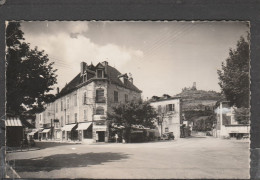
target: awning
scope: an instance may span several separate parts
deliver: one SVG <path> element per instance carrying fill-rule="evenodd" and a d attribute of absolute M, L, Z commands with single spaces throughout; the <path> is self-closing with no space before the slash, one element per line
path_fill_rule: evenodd
<path fill-rule="evenodd" d="M 29 133 L 27 134 L 29 135 L 33 135 L 37 132 L 31 132 Z"/>
<path fill-rule="evenodd" d="M 40 133 L 48 133 L 50 130 L 51 129 L 45 129 Z"/>
<path fill-rule="evenodd" d="M 64 131 L 71 131 L 72 129 L 73 128 L 77 125 L 75 124 L 68 124 L 70 125 L 65 125 L 64 128 L 63 126 L 61 130 Z"/>
<path fill-rule="evenodd" d="M 84 123 L 80 123 L 78 124 L 78 128 L 75 130 L 85 130 L 89 128 L 89 126 L 93 123 L 91 122 L 88 122 Z"/>
<path fill-rule="evenodd" d="M 10 127 L 14 127 L 17 126 L 15 127 L 22 126 L 21 120 L 17 118 L 9 118 L 5 120 L 5 125 Z"/>

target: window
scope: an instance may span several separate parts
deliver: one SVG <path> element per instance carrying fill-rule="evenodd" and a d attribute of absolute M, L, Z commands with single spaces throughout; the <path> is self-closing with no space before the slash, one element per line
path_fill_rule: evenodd
<path fill-rule="evenodd" d="M 70 115 L 67 115 L 67 124 L 69 124 L 70 120 Z"/>
<path fill-rule="evenodd" d="M 96 111 L 96 115 L 104 115 L 104 108 L 102 107 L 97 107 Z"/>
<path fill-rule="evenodd" d="M 77 106 L 77 94 L 74 94 L 74 106 Z"/>
<path fill-rule="evenodd" d="M 74 114 L 75 123 L 77 123 L 77 113 Z"/>
<path fill-rule="evenodd" d="M 103 78 L 103 70 L 97 70 L 97 78 Z"/>
<path fill-rule="evenodd" d="M 63 120 L 63 116 L 61 116 L 61 126 L 63 126 L 64 125 Z"/>
<path fill-rule="evenodd" d="M 158 107 L 158 113 L 162 113 L 162 106 L 160 104 Z"/>
<path fill-rule="evenodd" d="M 84 139 L 92 139 L 92 134 L 93 136 L 92 131 L 92 124 L 87 130 L 83 130 L 83 135 Z"/>
<path fill-rule="evenodd" d="M 174 111 L 174 104 L 169 104 L 169 111 Z"/>
<path fill-rule="evenodd" d="M 86 122 L 87 118 L 87 110 L 85 108 L 84 113 L 84 119 Z"/>
<path fill-rule="evenodd" d="M 87 75 L 85 73 L 83 76 L 83 82 L 86 82 L 87 80 Z"/>
<path fill-rule="evenodd" d="M 69 103 L 69 98 L 67 98 L 67 109 L 69 109 L 69 105 L 70 101 Z"/>
<path fill-rule="evenodd" d="M 125 94 L 125 102 L 128 102 L 128 96 L 129 95 Z"/>
<path fill-rule="evenodd" d="M 105 89 L 97 89 L 96 92 L 96 102 L 99 103 L 105 103 L 104 90 Z"/>
<path fill-rule="evenodd" d="M 168 112 L 176 110 L 175 109 L 175 108 L 174 104 L 170 104 L 166 105 L 166 111 Z"/>
<path fill-rule="evenodd" d="M 87 93 L 85 91 L 83 94 L 83 105 L 87 104 Z"/>
<path fill-rule="evenodd" d="M 58 103 L 56 103 L 56 114 L 58 111 Z"/>
<path fill-rule="evenodd" d="M 61 100 L 61 111 L 63 111 L 63 100 Z"/>
<path fill-rule="evenodd" d="M 118 102 L 118 92 L 116 91 L 114 91 L 114 102 Z"/>

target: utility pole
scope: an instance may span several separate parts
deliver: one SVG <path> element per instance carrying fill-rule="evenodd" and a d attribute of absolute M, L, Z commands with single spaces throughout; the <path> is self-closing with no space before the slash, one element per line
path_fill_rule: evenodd
<path fill-rule="evenodd" d="M 53 140 L 53 120 L 51 118 L 51 140 Z"/>

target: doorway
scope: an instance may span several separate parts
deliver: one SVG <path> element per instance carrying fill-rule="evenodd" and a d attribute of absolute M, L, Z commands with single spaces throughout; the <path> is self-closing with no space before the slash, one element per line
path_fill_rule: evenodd
<path fill-rule="evenodd" d="M 98 142 L 104 142 L 105 140 L 105 131 L 97 131 L 98 135 Z"/>

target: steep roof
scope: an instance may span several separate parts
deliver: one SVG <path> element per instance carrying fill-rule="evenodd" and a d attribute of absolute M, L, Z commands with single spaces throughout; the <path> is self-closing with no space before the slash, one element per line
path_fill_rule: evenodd
<path fill-rule="evenodd" d="M 107 74 L 109 79 L 111 83 L 121 86 L 134 91 L 139 92 L 141 93 L 142 91 L 137 88 L 134 84 L 127 79 L 126 80 L 124 84 L 118 77 L 118 76 L 122 75 L 117 69 L 108 65 L 107 68 Z"/>
<path fill-rule="evenodd" d="M 134 84 L 127 79 L 126 79 L 124 84 L 118 77 L 118 76 L 122 75 L 117 69 L 108 65 L 107 66 L 107 72 L 105 78 L 113 84 L 135 91 L 141 93 L 142 91 L 137 88 Z M 60 92 L 57 96 L 58 97 L 64 96 L 65 95 L 75 90 L 83 83 L 80 73 L 75 77 L 67 84 L 65 86 Z M 96 78 L 92 78 L 85 82 L 87 84 L 93 81 L 94 80 L 99 80 Z M 94 70 L 94 66 L 92 65 L 90 65 L 91 70 Z"/>
<path fill-rule="evenodd" d="M 80 73 L 75 77 L 67 84 L 65 86 L 58 95 L 58 97 L 62 96 L 71 92 L 76 89 L 77 85 L 78 85 L 82 82 L 81 81 Z"/>

